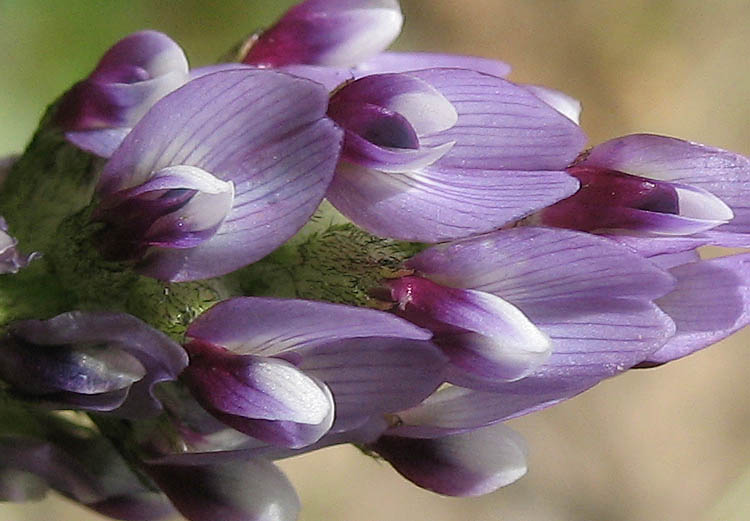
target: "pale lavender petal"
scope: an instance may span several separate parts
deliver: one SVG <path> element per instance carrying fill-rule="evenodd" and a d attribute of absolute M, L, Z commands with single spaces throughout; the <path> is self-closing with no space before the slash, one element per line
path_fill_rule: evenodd
<path fill-rule="evenodd" d="M 660 308 L 670 316 L 677 326 L 677 332 L 664 346 L 648 357 L 646 365 L 662 364 L 688 355 L 698 350 L 709 346 L 737 331 L 750 322 L 750 253 L 695 262 L 672 268 L 669 272 L 677 279 L 677 285 L 674 291 L 656 301 Z"/>
<path fill-rule="evenodd" d="M 443 382 L 443 371 L 446 360 L 433 345 L 425 341 L 394 338 L 353 338 L 301 349 L 298 353 L 301 358 L 300 369 L 324 382 L 332 392 L 335 403 L 336 419 L 332 431 L 348 430 L 364 422 L 368 416 L 396 411 L 416 405 L 433 392 Z"/>
<path fill-rule="evenodd" d="M 441 348 L 455 366 L 479 377 L 497 380 L 515 380 L 527 375 L 535 369 L 549 357 L 551 347 L 549 338 L 543 333 L 517 308 L 495 295 L 473 290 L 465 290 L 441 286 L 423 278 L 410 276 L 384 282 L 398 306 L 395 313 L 434 332 L 433 342 Z"/>
<path fill-rule="evenodd" d="M 662 346 L 675 334 L 675 326 L 672 320 L 654 304 L 630 299 L 590 298 L 541 302 L 528 302 L 518 306 L 540 330 L 551 338 L 552 355 L 527 378 L 551 379 L 598 380 L 611 377 L 641 363 Z M 454 371 L 448 374 L 448 380 L 458 385 L 474 389 L 501 392 L 511 385 L 478 377 L 470 373 Z"/>
<path fill-rule="evenodd" d="M 354 71 L 357 77 L 373 74 L 388 73 L 398 73 L 431 68 L 454 68 L 467 69 L 498 77 L 504 77 L 508 75 L 511 69 L 509 65 L 498 60 L 471 56 L 432 53 L 410 52 L 382 52 L 364 62 L 357 65 Z"/>
<path fill-rule="evenodd" d="M 585 298 L 529 302 L 517 305 L 552 341 L 552 353 L 548 360 L 530 376 L 535 377 L 577 379 L 585 380 L 592 378 L 604 379 L 615 375 L 641 362 L 666 343 L 675 334 L 675 326 L 672 320 L 654 304 L 633 299 L 583 297 Z M 495 388 L 495 384 L 480 386 L 485 389 Z"/>
<path fill-rule="evenodd" d="M 574 193 L 578 187 L 578 182 L 563 171 L 501 171 L 435 167 L 441 160 L 421 170 L 407 173 L 386 173 L 344 162 L 340 163 L 326 196 L 337 209 L 360 226 L 377 235 L 411 241 L 438 242 L 455 239 L 493 230 L 538 208 L 547 206 Z"/>
<path fill-rule="evenodd" d="M 387 460 L 402 475 L 419 486 L 438 493 L 453 496 L 476 496 L 488 493 L 517 480 L 526 473 L 527 447 L 522 437 L 507 426 L 500 424 L 469 432 L 431 439 L 406 438 L 388 435 L 382 437 L 370 447 Z"/>
<path fill-rule="evenodd" d="M 308 0 L 290 9 L 274 26 L 256 36 L 242 62 L 249 64 L 276 67 L 293 64 L 323 65 L 343 67 L 352 66 L 384 50 L 399 34 L 403 19 L 397 0 Z"/>
<path fill-rule="evenodd" d="M 421 438 L 436 438 L 469 431 L 546 408 L 578 394 L 598 383 L 598 379 L 577 379 L 529 377 L 519 381 L 505 384 L 502 389 L 492 392 L 480 391 L 459 387 L 447 387 L 434 394 L 418 406 L 395 414 L 395 424 L 387 432 L 395 436 Z"/>
<path fill-rule="evenodd" d="M 149 474 L 170 499 L 181 514 L 191 521 L 296 521 L 300 507 L 298 498 L 287 478 L 271 463 L 262 459 L 248 460 L 198 466 L 150 465 L 146 468 Z"/>
<path fill-rule="evenodd" d="M 540 99 L 565 116 L 576 124 L 580 124 L 580 115 L 582 107 L 581 102 L 573 98 L 562 92 L 542 86 L 528 84 L 524 86 Z"/>
<path fill-rule="evenodd" d="M 691 236 L 674 236 L 670 237 L 662 236 L 655 237 L 620 235 L 613 235 L 607 236 L 612 240 L 624 245 L 637 252 L 644 257 L 649 258 L 657 255 L 675 253 L 679 253 L 692 250 L 713 243 L 709 233 L 699 234 Z"/>
<path fill-rule="evenodd" d="M 612 169 L 645 177 L 670 181 L 676 181 L 704 189 L 719 198 L 733 210 L 735 216 L 732 221 L 719 227 L 719 231 L 739 233 L 747 233 L 750 229 L 750 205 L 747 191 L 750 180 L 750 159 L 724 150 L 664 136 L 645 134 L 634 134 L 609 141 L 593 148 L 582 164 Z"/>
<path fill-rule="evenodd" d="M 417 340 L 430 340 L 430 333 L 402 319 L 381 311 L 322 302 L 251 297 L 241 297 L 223 301 L 204 313 L 192 323 L 187 332 L 188 337 L 219 345 L 239 354 L 251 354 L 259 356 L 274 356 L 307 347 L 312 347 L 335 342 L 342 339 L 375 337 Z"/>
<path fill-rule="evenodd" d="M 325 116 L 327 93 L 324 87 L 312 82 L 270 70 L 236 69 L 206 75 L 194 80 L 157 103 L 126 138 L 105 167 L 98 189 L 103 196 L 144 183 L 162 168 L 183 165 L 201 168 L 218 179 L 234 183 L 235 195 L 233 209 L 212 237 L 193 249 L 151 248 L 137 268 L 152 277 L 178 281 L 190 280 L 223 274 L 259 259 L 283 243 L 304 224 L 317 207 L 332 176 L 342 135 Z"/>
<path fill-rule="evenodd" d="M 670 276 L 630 249 L 607 239 L 573 231 L 546 228 L 520 227 L 429 248 L 407 262 L 407 266 L 416 270 L 418 274 L 445 286 L 473 289 L 495 294 L 520 307 L 527 302 L 595 298 L 609 296 L 619 298 L 655 298 L 663 295 L 672 289 L 673 281 Z"/>
<path fill-rule="evenodd" d="M 117 411 L 118 415 L 138 418 L 158 414 L 162 409 L 160 402 L 153 396 L 152 391 L 155 384 L 163 381 L 174 380 L 187 364 L 187 355 L 183 349 L 165 335 L 132 316 L 121 313 L 95 312 L 69 312 L 45 321 L 31 320 L 15 323 L 12 327 L 12 334 L 29 343 L 41 346 L 57 346 L 96 345 L 100 344 L 123 350 L 136 359 L 146 369 L 146 376 L 134 383 L 129 390 L 123 389 L 127 395 L 127 400 Z M 103 399 L 107 395 L 98 395 Z"/>
<path fill-rule="evenodd" d="M 686 251 L 669 253 L 663 253 L 649 257 L 649 260 L 662 269 L 667 270 L 674 267 L 689 263 L 695 262 L 701 259 L 699 252 L 696 250 L 690 250 Z"/>
<path fill-rule="evenodd" d="M 389 174 L 341 163 L 327 194 L 328 199 L 346 216 L 372 233 L 407 240 L 438 242 L 490 231 L 573 194 L 579 183 L 562 171 L 579 153 L 586 139 L 579 127 L 523 88 L 499 78 L 461 69 L 432 69 L 408 73 L 434 86 L 454 107 L 460 117 L 450 129 L 419 136 L 421 147 L 434 147 L 453 142 L 451 150 L 429 166 L 412 172 Z"/>
<path fill-rule="evenodd" d="M 456 146 L 450 155 L 441 160 L 437 166 L 467 169 L 508 170 L 536 171 L 541 170 L 562 170 L 579 154 L 585 143 L 586 137 L 578 126 L 535 96 L 525 88 L 496 77 L 462 69 L 431 69 L 408 73 L 434 86 L 455 108 L 459 115 L 457 123 L 448 130 L 423 138 L 423 144 L 429 145 L 456 140 Z"/>

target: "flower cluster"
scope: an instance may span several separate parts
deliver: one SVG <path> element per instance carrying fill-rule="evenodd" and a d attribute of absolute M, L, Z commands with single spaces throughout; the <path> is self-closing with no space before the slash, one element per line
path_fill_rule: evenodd
<path fill-rule="evenodd" d="M 21 159 L 1 167 L 9 176 L 0 194 L 0 327 L 0 499 L 17 501 L 39 497 L 48 487 L 105 515 L 124 520 L 159 519 L 178 511 L 190 520 L 294 520 L 300 507 L 294 490 L 272 461 L 336 444 L 352 443 L 387 460 L 400 474 L 423 488 L 451 496 L 482 495 L 515 481 L 527 471 L 524 440 L 502 422 L 564 401 L 625 370 L 664 364 L 712 344 L 748 324 L 750 308 L 750 253 L 702 260 L 697 248 L 707 245 L 750 247 L 750 159 L 729 152 L 673 138 L 644 134 L 617 138 L 587 150 L 577 101 L 552 89 L 509 82 L 507 64 L 484 58 L 384 51 L 400 32 L 402 17 L 397 0 L 306 0 L 242 46 L 237 61 L 192 70 L 178 44 L 154 30 L 135 33 L 114 44 L 91 73 L 53 105 L 51 118 Z M 51 173 L 30 159 L 74 146 L 81 150 Z M 46 212 L 35 193 L 59 193 Z"/>

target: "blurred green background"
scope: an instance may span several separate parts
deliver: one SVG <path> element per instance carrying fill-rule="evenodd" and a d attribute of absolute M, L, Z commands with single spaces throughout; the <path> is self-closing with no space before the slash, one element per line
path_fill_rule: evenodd
<path fill-rule="evenodd" d="M 448 499 L 418 489 L 396 475 L 388 466 L 365 458 L 349 447 L 331 449 L 283 463 L 303 501 L 302 521 L 517 521 L 643 521 L 666 520 L 725 521 L 750 519 L 750 475 L 743 477 L 750 462 L 749 336 L 746 332 L 685 360 L 655 370 L 635 371 L 605 383 L 564 405 L 511 422 L 528 439 L 531 449 L 529 474 L 516 484 L 479 499 Z M 515 66 L 511 79 L 558 88 L 583 101 L 582 123 L 593 144 L 615 136 L 644 131 L 678 136 L 750 155 L 750 0 L 477 0 L 401 0 L 407 22 L 395 48 L 473 54 L 502 59 Z M 294 2 L 262 0 L 225 1 L 0 0 L 0 155 L 22 151 L 46 105 L 91 70 L 102 53 L 119 38 L 140 28 L 164 30 L 184 47 L 193 67 L 210 63 L 247 34 L 271 22 Z M 32 505 L 0 505 L 0 520 L 81 521 L 86 512 L 56 498 Z"/>

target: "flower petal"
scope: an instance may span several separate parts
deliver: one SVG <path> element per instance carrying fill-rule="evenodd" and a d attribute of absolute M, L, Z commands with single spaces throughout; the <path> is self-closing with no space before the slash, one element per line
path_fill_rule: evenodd
<path fill-rule="evenodd" d="M 524 88 L 499 78 L 461 69 L 431 69 L 408 73 L 431 85 L 454 106 L 459 116 L 452 128 L 420 136 L 420 146 L 428 148 L 453 143 L 451 150 L 428 166 L 416 171 L 389 174 L 344 163 L 340 164 L 326 196 L 336 208 L 360 226 L 377 235 L 422 242 L 438 242 L 490 231 L 573 194 L 579 183 L 562 171 L 579 152 L 586 138 L 577 126 Z"/>
<path fill-rule="evenodd" d="M 58 106 L 55 116 L 57 122 L 64 130 L 68 139 L 85 150 L 107 158 L 119 144 L 124 136 L 155 102 L 165 95 L 188 81 L 188 64 L 182 49 L 166 35 L 155 31 L 142 31 L 130 35 L 117 42 L 102 58 L 96 68 L 87 79 L 74 86 L 63 98 Z"/>
<path fill-rule="evenodd" d="M 408 73 L 434 86 L 454 106 L 459 115 L 457 123 L 449 129 L 423 139 L 423 144 L 430 145 L 448 140 L 456 141 L 456 149 L 440 162 L 440 166 L 466 169 L 517 170 L 530 171 L 563 169 L 579 154 L 587 138 L 578 126 L 523 87 L 493 76 L 460 69 L 430 69 Z"/>
<path fill-rule="evenodd" d="M 219 345 L 239 354 L 252 354 L 258 356 L 273 356 L 291 352 L 302 348 L 323 345 L 344 339 L 373 337 L 418 340 L 430 340 L 430 333 L 388 313 L 368 309 L 321 302 L 252 297 L 238 297 L 221 302 L 205 312 L 193 322 L 186 333 L 187 337 Z"/>
<path fill-rule="evenodd" d="M 68 312 L 45 321 L 33 320 L 18 322 L 12 325 L 12 334 L 29 343 L 41 346 L 72 345 L 74 349 L 78 345 L 102 344 L 120 349 L 137 359 L 146 371 L 146 376 L 132 385 L 129 392 L 124 388 L 128 400 L 116 411 L 119 416 L 139 418 L 159 414 L 162 410 L 161 403 L 152 395 L 152 388 L 156 383 L 169 380 L 174 380 L 187 364 L 187 355 L 181 347 L 162 333 L 153 329 L 134 317 L 123 313 L 93 312 Z M 91 399 L 106 398 L 105 395 L 92 395 Z M 67 400 L 72 400 L 75 396 L 68 396 Z M 123 395 L 118 402 L 122 404 Z"/>
<path fill-rule="evenodd" d="M 167 167 L 182 165 L 200 168 L 220 180 L 234 183 L 235 195 L 233 209 L 213 236 L 195 248 L 187 249 L 152 248 L 138 267 L 141 272 L 153 277 L 177 281 L 190 280 L 223 274 L 259 259 L 283 243 L 304 224 L 317 207 L 332 176 L 342 135 L 325 116 L 327 93 L 324 87 L 309 81 L 270 70 L 235 69 L 206 75 L 192 81 L 157 103 L 132 131 L 105 167 L 98 189 L 102 196 L 145 183 L 157 172 Z"/>
<path fill-rule="evenodd" d="M 706 190 L 726 203 L 734 213 L 732 221 L 719 227 L 718 231 L 738 233 L 750 233 L 750 206 L 747 189 L 750 178 L 750 159 L 724 150 L 664 136 L 645 134 L 635 134 L 614 139 L 593 148 L 581 164 L 616 170 L 645 177 L 670 181 L 676 181 Z"/>
<path fill-rule="evenodd" d="M 515 307 L 495 295 L 473 290 L 465 290 L 441 286 L 423 278 L 410 276 L 384 282 L 391 291 L 391 297 L 398 303 L 397 314 L 421 326 L 431 329 L 434 334 L 433 342 L 441 348 L 455 366 L 474 375 L 495 380 L 514 380 L 527 375 L 548 358 L 551 348 L 549 339 Z"/>
<path fill-rule="evenodd" d="M 382 52 L 355 67 L 354 72 L 359 77 L 372 74 L 389 73 L 399 73 L 431 68 L 454 68 L 467 69 L 494 76 L 501 77 L 507 76 L 511 69 L 509 65 L 498 60 L 478 57 L 448 54 L 413 52 Z"/>
<path fill-rule="evenodd" d="M 402 475 L 419 486 L 438 493 L 453 496 L 476 496 L 488 493 L 517 480 L 526 473 L 527 447 L 522 437 L 508 427 L 501 424 L 465 433 L 430 439 L 407 438 L 385 435 L 372 445 L 372 449 L 385 458 Z"/>
<path fill-rule="evenodd" d="M 336 412 L 336 419 L 332 431 L 349 430 L 370 416 L 399 410 L 416 405 L 436 390 L 443 380 L 443 370 L 446 360 L 430 342 L 391 338 L 355 338 L 341 340 L 323 345 L 304 348 L 298 353 L 301 358 L 299 366 L 305 373 L 324 381 L 333 394 Z"/>
<path fill-rule="evenodd" d="M 576 124 L 580 124 L 580 114 L 582 109 L 581 102 L 573 98 L 562 92 L 542 86 L 527 84 L 523 86 L 530 91 L 540 99 L 565 116 Z"/>
<path fill-rule="evenodd" d="M 470 236 L 495 229 L 526 214 L 526 209 L 547 206 L 574 193 L 578 187 L 578 182 L 563 171 L 525 171 L 467 170 L 459 168 L 437 168 L 437 164 L 452 153 L 455 143 L 448 143 L 442 146 L 451 149 L 447 154 L 439 147 L 434 149 L 422 148 L 442 157 L 435 162 L 431 155 L 424 158 L 432 164 L 416 172 L 386 173 L 345 162 L 340 162 L 326 196 L 339 211 L 373 234 L 410 241 L 439 242 Z M 402 165 L 388 170 L 403 170 Z M 379 155 L 378 160 L 384 163 L 386 159 Z"/>
<path fill-rule="evenodd" d="M 611 170 L 579 165 L 569 168 L 568 172 L 581 181 L 581 189 L 572 196 L 540 211 L 537 218 L 541 224 L 593 232 L 610 231 L 614 233 L 622 232 L 643 234 L 684 235 L 703 232 L 730 221 L 733 216 L 731 209 L 716 196 L 700 188 L 680 183 L 655 180 Z"/>
<path fill-rule="evenodd" d="M 196 398 L 211 409 L 248 418 L 289 421 L 301 423 L 318 424 L 328 415 L 330 406 L 326 396 L 314 381 L 290 363 L 280 359 L 257 357 L 249 355 L 236 355 L 224 349 L 194 341 L 185 345 L 192 358 L 183 375 Z"/>
<path fill-rule="evenodd" d="M 295 521 L 300 508 L 299 501 L 293 488 L 282 472 L 271 463 L 262 459 L 215 464 L 186 466 L 172 465 L 149 465 L 146 470 L 180 512 L 191 521 L 276 521 Z"/>
<path fill-rule="evenodd" d="M 340 103 L 372 104 L 402 115 L 412 126 L 418 135 L 429 134 L 449 129 L 455 125 L 458 119 L 458 113 L 449 100 L 431 84 L 417 77 L 407 74 L 379 74 L 361 78 L 345 85 L 333 95 L 330 103 L 333 108 Z"/>
<path fill-rule="evenodd" d="M 699 261 L 672 268 L 669 272 L 677 279 L 677 285 L 674 291 L 656 301 L 660 308 L 674 320 L 678 331 L 665 345 L 649 356 L 646 365 L 662 364 L 688 355 L 698 350 L 711 345 L 739 330 L 750 322 L 750 254 L 742 254 L 732 256 Z"/>
<path fill-rule="evenodd" d="M 528 377 L 519 381 L 505 384 L 501 390 L 490 392 L 473 390 L 455 386 L 442 389 L 417 406 L 396 414 L 397 424 L 389 429 L 388 433 L 395 436 L 421 438 L 440 438 L 448 435 L 466 432 L 548 407 L 574 396 L 595 385 L 600 380 L 592 379 L 574 379 L 534 377 Z"/>
<path fill-rule="evenodd" d="M 521 303 L 570 298 L 595 298 L 607 296 L 618 298 L 658 298 L 672 289 L 673 281 L 671 277 L 634 252 L 607 239 L 572 231 L 544 228 L 518 227 L 448 244 L 431 247 L 409 260 L 407 266 L 416 270 L 418 274 L 445 286 L 473 289 L 495 294 L 520 307 Z"/>
<path fill-rule="evenodd" d="M 275 25 L 258 35 L 242 61 L 248 64 L 276 67 L 293 64 L 323 65 L 345 67 L 357 64 L 385 49 L 399 34 L 403 19 L 397 0 L 308 0 L 291 8 Z"/>

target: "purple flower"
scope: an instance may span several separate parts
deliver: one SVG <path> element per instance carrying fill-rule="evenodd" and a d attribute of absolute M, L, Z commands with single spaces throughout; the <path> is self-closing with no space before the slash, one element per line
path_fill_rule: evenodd
<path fill-rule="evenodd" d="M 27 320 L 12 324 L 8 332 L 0 341 L 0 377 L 19 395 L 45 403 L 54 408 L 75 408 L 98 411 L 115 411 L 120 416 L 139 418 L 151 416 L 161 412 L 161 405 L 151 392 L 156 383 L 175 379 L 187 364 L 187 355 L 181 347 L 163 334 L 130 315 L 120 313 L 98 312 L 69 312 L 47 320 Z"/>
<path fill-rule="evenodd" d="M 97 189 L 99 200 L 93 219 L 106 225 L 98 237 L 101 250 L 108 258 L 134 261 L 139 273 L 164 280 L 185 281 L 221 275 L 258 260 L 285 242 L 306 222 L 321 201 L 332 176 L 339 150 L 340 132 L 325 116 L 327 93 L 321 85 L 274 71 L 243 68 L 208 74 L 194 80 L 159 101 L 134 128 L 106 164 Z"/>
<path fill-rule="evenodd" d="M 188 81 L 188 64 L 182 49 L 166 35 L 155 31 L 141 31 L 125 37 L 107 51 L 89 77 L 75 85 L 63 98 L 57 108 L 56 119 L 69 141 L 84 150 L 103 157 L 109 157 L 130 130 L 155 102 L 165 95 Z"/>
<path fill-rule="evenodd" d="M 308 0 L 291 8 L 275 25 L 255 36 L 248 43 L 249 48 L 241 61 L 246 64 L 270 67 L 278 67 L 295 64 L 349 67 L 361 62 L 385 49 L 399 34 L 403 19 L 397 0 Z"/>
<path fill-rule="evenodd" d="M 213 415 L 226 424 L 245 433 L 275 445 L 297 448 L 312 444 L 328 432 L 342 432 L 358 427 L 374 415 L 380 415 L 417 404 L 435 390 L 443 380 L 444 358 L 429 341 L 429 333 L 394 316 L 378 311 L 318 302 L 247 297 L 231 299 L 218 304 L 195 320 L 187 332 L 191 363 L 182 375 L 196 399 Z"/>
<path fill-rule="evenodd" d="M 638 134 L 615 139 L 595 147 L 567 171 L 581 181 L 581 189 L 571 197 L 541 211 L 530 220 L 543 224 L 595 232 L 666 236 L 694 236 L 716 244 L 746 245 L 750 212 L 747 205 L 747 183 L 750 178 L 750 161 L 740 155 L 694 143 L 656 135 Z"/>
<path fill-rule="evenodd" d="M 424 242 L 439 242 L 493 230 L 574 193 L 579 183 L 563 171 L 583 147 L 585 138 L 579 127 L 527 89 L 497 77 L 462 69 L 429 69 L 405 74 L 384 74 L 367 76 L 344 86 L 333 95 L 328 113 L 346 131 L 342 157 L 327 195 L 333 205 L 356 224 L 377 235 Z"/>
<path fill-rule="evenodd" d="M 434 341 L 452 361 L 449 380 L 455 384 L 480 389 L 506 389 L 508 379 L 562 377 L 574 381 L 599 380 L 622 371 L 640 362 L 662 345 L 673 332 L 673 324 L 651 301 L 672 290 L 673 282 L 670 276 L 628 249 L 605 239 L 580 233 L 540 228 L 516 228 L 430 248 L 408 261 L 405 266 L 414 270 L 414 275 L 384 282 L 397 305 L 396 313 L 434 332 Z"/>
<path fill-rule="evenodd" d="M 448 54 L 383 52 L 399 34 L 403 19 L 398 2 L 394 0 L 308 0 L 293 7 L 272 27 L 253 36 L 245 45 L 241 62 L 250 65 L 279 68 L 318 81 L 321 76 L 329 79 L 321 81 L 332 89 L 338 84 L 331 80 L 335 74 L 346 76 L 346 68 L 354 67 L 350 74 L 358 77 L 378 73 L 404 72 L 437 67 L 465 68 L 500 77 L 506 76 L 511 68 L 498 60 Z M 326 73 L 321 68 L 330 69 Z"/>

